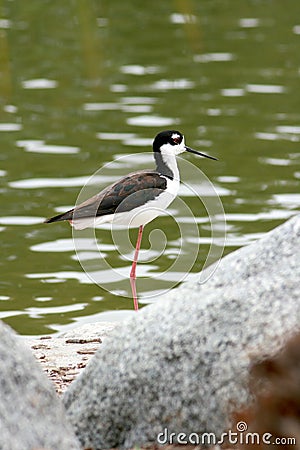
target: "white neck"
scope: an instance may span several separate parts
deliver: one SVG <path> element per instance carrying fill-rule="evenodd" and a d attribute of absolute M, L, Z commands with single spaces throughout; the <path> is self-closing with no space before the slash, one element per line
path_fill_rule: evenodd
<path fill-rule="evenodd" d="M 172 179 L 176 179 L 179 183 L 180 177 L 175 154 L 174 153 L 164 152 L 156 152 L 155 151 L 154 156 L 156 163 L 156 169 L 159 173 L 168 177 Z"/>
<path fill-rule="evenodd" d="M 170 170 L 173 174 L 173 178 L 178 181 L 180 181 L 180 176 L 178 167 L 176 157 L 174 154 L 168 153 L 162 153 L 162 158 L 165 164 Z"/>

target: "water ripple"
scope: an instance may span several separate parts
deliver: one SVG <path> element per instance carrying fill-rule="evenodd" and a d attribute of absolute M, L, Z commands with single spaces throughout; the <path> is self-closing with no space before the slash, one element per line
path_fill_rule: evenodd
<path fill-rule="evenodd" d="M 11 21 L 7 19 L 0 19 L 0 29 L 9 29 L 11 26 Z"/>
<path fill-rule="evenodd" d="M 269 204 L 279 204 L 286 208 L 290 209 L 299 208 L 300 204 L 300 194 L 298 193 L 285 193 L 283 194 L 274 194 L 269 202 Z"/>
<path fill-rule="evenodd" d="M 24 309 L 24 312 L 29 314 L 30 317 L 35 318 L 39 318 L 45 315 L 46 314 L 59 314 L 71 312 L 76 311 L 80 311 L 86 308 L 87 304 L 88 303 L 78 303 L 74 304 L 61 306 L 45 307 L 31 307 Z"/>
<path fill-rule="evenodd" d="M 123 97 L 121 98 L 121 102 L 125 104 L 152 104 L 157 102 L 157 99 L 153 97 L 139 96 L 135 97 Z"/>
<path fill-rule="evenodd" d="M 68 239 L 60 239 L 47 242 L 40 243 L 32 246 L 29 248 L 33 251 L 40 252 L 65 252 L 83 250 L 89 250 L 94 249 L 98 251 L 96 243 L 94 239 L 84 238 L 80 238 L 76 237 L 76 246 L 75 248 L 74 240 L 70 238 Z M 101 243 L 101 250 L 115 250 L 115 245 L 109 244 Z"/>
<path fill-rule="evenodd" d="M 295 126 L 285 125 L 283 126 L 278 126 L 276 127 L 276 131 L 279 133 L 296 134 L 300 134 L 300 126 Z"/>
<path fill-rule="evenodd" d="M 39 79 L 35 79 L 25 80 L 22 82 L 22 87 L 25 89 L 52 89 L 57 87 L 59 83 L 55 80 L 40 78 Z"/>
<path fill-rule="evenodd" d="M 153 127 L 159 127 L 168 126 L 179 123 L 179 119 L 175 119 L 170 117 L 163 117 L 151 115 L 141 115 L 143 116 L 138 116 L 130 118 L 129 117 L 126 121 L 128 125 L 138 126 Z"/>
<path fill-rule="evenodd" d="M 260 24 L 260 20 L 257 18 L 241 18 L 239 21 L 239 26 L 242 28 L 254 28 L 259 26 Z"/>
<path fill-rule="evenodd" d="M 252 93 L 272 94 L 276 94 L 285 93 L 286 91 L 286 87 L 281 85 L 277 85 L 259 84 L 247 84 L 245 88 L 246 88 L 247 92 Z"/>
<path fill-rule="evenodd" d="M 225 88 L 221 90 L 221 95 L 225 97 L 240 97 L 245 95 L 245 89 L 241 88 Z"/>
<path fill-rule="evenodd" d="M 90 175 L 78 177 L 68 178 L 35 178 L 19 180 L 13 181 L 8 183 L 9 187 L 20 189 L 35 189 L 53 187 L 80 187 L 84 185 L 89 181 L 90 184 L 101 184 L 107 182 L 111 182 L 118 179 L 118 176 L 93 176 L 90 181 Z"/>
<path fill-rule="evenodd" d="M 181 79 L 171 80 L 163 79 L 156 82 L 151 85 L 151 89 L 156 90 L 163 90 L 161 91 L 173 90 L 192 89 L 195 85 L 195 83 L 190 80 L 185 79 Z"/>
<path fill-rule="evenodd" d="M 30 225 L 39 224 L 43 222 L 45 218 L 40 217 L 24 216 L 3 216 L 5 217 L 0 217 L 0 224 L 5 225 Z"/>
<path fill-rule="evenodd" d="M 13 123 L 0 123 L 0 132 L 3 131 L 18 131 L 22 129 L 22 125 L 21 124 Z"/>
<path fill-rule="evenodd" d="M 162 69 L 158 66 L 152 66 L 132 65 L 123 65 L 125 66 L 121 66 L 120 71 L 125 74 L 140 75 L 154 74 L 160 72 Z"/>
<path fill-rule="evenodd" d="M 121 140 L 121 141 L 125 139 L 134 138 L 136 135 L 133 133 L 126 133 L 108 132 L 100 132 L 96 134 L 96 136 L 97 138 L 103 140 Z"/>
<path fill-rule="evenodd" d="M 212 62 L 223 62 L 232 61 L 236 59 L 236 57 L 233 53 L 225 52 L 216 52 L 212 53 L 209 53 L 197 55 L 194 56 L 194 61 L 197 62 L 205 63 Z"/>
<path fill-rule="evenodd" d="M 265 158 L 261 157 L 257 159 L 264 164 L 268 164 L 278 166 L 287 166 L 292 164 L 292 163 L 289 159 L 277 158 Z"/>
<path fill-rule="evenodd" d="M 172 13 L 170 16 L 170 22 L 174 24 L 187 24 L 196 23 L 197 19 L 198 18 L 194 15 L 190 14 Z"/>
<path fill-rule="evenodd" d="M 293 33 L 297 35 L 300 35 L 300 25 L 295 25 L 293 28 Z"/>
<path fill-rule="evenodd" d="M 292 142 L 298 142 L 300 141 L 300 137 L 293 134 L 292 135 L 287 133 L 285 134 L 270 132 L 256 132 L 254 135 L 256 139 L 263 140 L 268 140 L 272 141 L 281 140 L 286 140 Z M 276 128 L 280 128 L 282 127 L 278 127 Z"/>
<path fill-rule="evenodd" d="M 27 152 L 37 153 L 56 154 L 75 154 L 81 151 L 79 147 L 60 145 L 49 145 L 45 144 L 43 140 L 19 140 L 15 142 L 17 146 L 23 148 Z"/>

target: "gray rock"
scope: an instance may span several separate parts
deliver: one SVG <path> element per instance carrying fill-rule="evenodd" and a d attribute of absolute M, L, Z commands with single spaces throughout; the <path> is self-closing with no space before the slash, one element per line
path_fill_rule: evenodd
<path fill-rule="evenodd" d="M 230 413 L 247 402 L 249 398 L 247 386 L 250 362 L 278 351 L 289 336 L 300 328 L 300 215 L 296 217 L 267 234 L 260 240 L 225 257 L 213 277 L 204 285 L 187 283 L 166 295 L 164 301 L 144 309 L 112 333 L 91 361 L 87 368 L 65 394 L 64 401 L 69 418 L 82 445 L 97 449 L 121 446 L 126 448 L 157 440 L 157 435 L 167 429 L 169 433 L 196 433 L 211 432 L 219 436 L 230 424 Z"/>
<path fill-rule="evenodd" d="M 31 450 L 35 449 L 56 450 L 61 449 L 76 450 L 80 448 L 78 442 L 70 425 L 67 420 L 63 406 L 56 396 L 53 385 L 42 372 L 30 351 L 8 326 L 0 322 L 0 359 L 1 363 L 0 380 L 0 450 Z"/>

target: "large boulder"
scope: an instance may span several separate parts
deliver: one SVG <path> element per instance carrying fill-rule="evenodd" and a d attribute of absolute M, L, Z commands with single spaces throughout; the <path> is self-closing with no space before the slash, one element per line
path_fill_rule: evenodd
<path fill-rule="evenodd" d="M 79 444 L 70 425 L 67 421 L 65 410 L 61 402 L 57 397 L 53 386 L 41 369 L 30 351 L 16 334 L 6 325 L 0 322 L 0 359 L 1 363 L 0 380 L 0 450 L 56 450 L 60 449 L 79 450 Z"/>
<path fill-rule="evenodd" d="M 186 283 L 166 295 L 163 301 L 145 308 L 113 332 L 104 343 L 81 376 L 71 385 L 64 398 L 68 416 L 82 445 L 98 449 L 114 447 L 130 447 L 156 441 L 160 432 L 160 443 L 166 442 L 165 436 L 174 433 L 171 438 L 174 442 L 178 433 L 192 434 L 195 443 L 195 433 L 214 433 L 218 436 L 231 425 L 231 412 L 246 404 L 249 400 L 248 383 L 250 362 L 277 353 L 289 336 L 300 328 L 300 216 L 296 216 L 255 243 L 224 257 L 214 276 L 203 286 L 196 283 Z"/>

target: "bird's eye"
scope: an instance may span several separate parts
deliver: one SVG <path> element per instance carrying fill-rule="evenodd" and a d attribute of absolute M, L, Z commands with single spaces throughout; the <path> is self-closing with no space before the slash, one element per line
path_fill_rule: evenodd
<path fill-rule="evenodd" d="M 175 144 L 179 144 L 181 141 L 181 137 L 177 135 L 175 136 L 173 136 L 172 139 L 174 143 Z"/>

